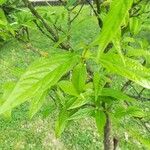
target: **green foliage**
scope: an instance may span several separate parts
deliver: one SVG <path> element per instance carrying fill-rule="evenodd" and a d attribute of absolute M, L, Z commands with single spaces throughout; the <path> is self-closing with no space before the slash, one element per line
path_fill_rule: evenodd
<path fill-rule="evenodd" d="M 0 5 L 2 5 L 8 0 L 0 0 Z"/>
<path fill-rule="evenodd" d="M 98 51 L 98 57 L 97 55 L 98 60 L 100 60 L 100 56 L 102 52 L 103 53 L 108 44 L 112 41 L 119 29 L 122 24 L 122 23 L 125 18 L 127 14 L 129 9 L 130 9 L 133 2 L 132 0 L 128 0 L 124 1 L 125 0 L 116 1 L 118 0 L 113 0 L 111 4 L 111 7 L 109 12 L 105 19 L 103 25 L 104 23 L 101 33 L 96 40 L 96 44 L 100 45 Z"/>
<path fill-rule="evenodd" d="M 30 105 L 29 110 L 30 119 L 38 112 L 44 103 L 48 96 L 49 92 L 50 96 L 54 95 L 54 101 L 59 112 L 56 120 L 55 129 L 55 133 L 57 137 L 60 137 L 62 133 L 70 122 L 76 120 L 88 117 L 94 118 L 96 125 L 101 136 L 107 132 L 103 130 L 105 125 L 106 127 L 108 119 L 116 124 L 120 125 L 123 119 L 128 121 L 138 119 L 138 120 L 147 117 L 146 111 L 141 109 L 140 104 L 135 98 L 142 100 L 141 91 L 136 91 L 137 87 L 144 87 L 144 89 L 150 89 L 150 80 L 149 59 L 149 43 L 138 39 L 143 32 L 145 32 L 143 25 L 145 23 L 140 20 L 148 16 L 141 17 L 140 12 L 134 11 L 137 9 L 136 2 L 131 0 L 112 0 L 107 6 L 108 7 L 110 3 L 110 9 L 108 9 L 103 12 L 104 18 L 102 19 L 103 23 L 103 26 L 97 38 L 89 45 L 85 44 L 74 52 L 65 52 L 62 54 L 57 54 L 49 58 L 41 58 L 35 61 L 20 78 L 14 88 L 7 87 L 4 91 L 4 95 L 2 99 L 2 103 L 0 107 L 0 114 L 6 114 L 16 107 L 25 102 L 28 101 Z M 21 19 L 20 23 L 30 27 L 30 22 L 32 22 L 33 18 L 25 15 L 23 18 L 17 14 Z M 8 21 L 2 9 L 1 10 L 1 25 Z M 49 17 L 47 13 L 45 13 L 44 18 L 47 22 L 53 24 L 55 19 Z M 67 9 L 73 5 L 76 1 L 72 0 L 66 4 Z M 57 42 L 55 46 L 60 44 L 65 39 L 61 37 Z M 147 145 L 147 140 L 139 139 L 140 143 Z M 120 79 L 122 84 L 118 87 L 114 86 Z M 42 26 L 43 25 L 40 20 L 35 20 Z M 127 80 L 128 80 L 127 84 L 121 85 Z M 55 12 L 49 15 L 54 17 Z M 137 95 L 132 94 L 133 89 Z M 107 141 L 106 137 L 104 135 L 104 141 Z M 130 85 L 135 87 L 131 90 Z M 56 27 L 54 31 L 59 32 Z M 98 49 L 94 46 L 99 45 Z M 87 53 L 91 54 L 87 57 Z M 125 90 L 129 87 L 128 91 Z M 145 4 L 143 4 L 145 10 Z M 50 93 L 51 90 L 53 94 Z"/>
<path fill-rule="evenodd" d="M 147 68 L 143 66 L 137 61 L 133 59 L 126 57 L 124 57 L 125 63 L 125 64 L 123 63 L 121 57 L 116 54 L 103 54 L 101 60 L 100 59 L 101 64 L 105 67 L 110 71 L 114 73 L 122 76 L 129 79 L 142 86 L 149 89 L 150 87 L 150 83 L 149 78 L 150 72 Z"/>
<path fill-rule="evenodd" d="M 59 55 L 51 59 L 40 59 L 38 60 L 30 66 L 25 74 L 23 75 L 22 76 L 9 96 L 6 101 L 2 106 L 0 110 L 0 113 L 3 113 L 15 107 L 28 100 L 41 97 L 44 93 L 47 90 L 57 83 L 60 78 L 76 64 L 79 59 L 78 56 L 71 54 L 65 54 L 62 56 L 63 55 Z M 35 106 L 33 106 L 31 115 L 35 115 L 33 114 L 37 111 Z M 34 104 L 37 105 L 37 102 Z M 37 94 L 38 91 L 38 96 Z M 63 63 L 63 67 L 62 65 Z"/>
<path fill-rule="evenodd" d="M 104 127 L 106 122 L 106 116 L 104 112 L 100 110 L 96 110 L 95 113 L 95 118 L 97 127 L 100 134 L 101 135 L 102 135 L 104 131 Z"/>
<path fill-rule="evenodd" d="M 78 64 L 74 69 L 72 75 L 72 82 L 75 88 L 78 92 L 79 93 L 83 92 L 85 90 L 86 76 L 86 65 L 82 63 Z"/>

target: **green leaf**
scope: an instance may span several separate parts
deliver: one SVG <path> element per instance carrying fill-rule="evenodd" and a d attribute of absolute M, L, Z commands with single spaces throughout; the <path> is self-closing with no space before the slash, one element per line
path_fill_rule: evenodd
<path fill-rule="evenodd" d="M 87 90 L 86 92 L 82 93 L 77 97 L 79 98 L 76 98 L 76 99 L 68 109 L 69 110 L 70 109 L 74 109 L 82 106 L 86 104 L 91 101 L 90 95 L 91 96 L 93 92 L 92 90 Z"/>
<path fill-rule="evenodd" d="M 73 84 L 72 83 L 72 82 L 66 80 L 66 82 L 64 79 L 62 82 L 61 80 L 58 84 L 59 87 L 67 94 L 74 96 L 78 96 L 78 92 L 76 90 Z"/>
<path fill-rule="evenodd" d="M 125 62 L 124 58 L 121 47 L 121 29 L 119 29 L 119 33 L 118 31 L 115 37 L 114 37 L 112 41 L 115 48 L 122 59 L 122 60 L 125 66 Z"/>
<path fill-rule="evenodd" d="M 146 57 L 149 56 L 150 58 L 150 52 L 146 50 L 142 49 L 137 49 L 130 47 L 130 49 L 127 53 L 127 54 L 129 57 L 134 56 L 142 56 Z"/>
<path fill-rule="evenodd" d="M 135 99 L 130 97 L 122 92 L 111 88 L 103 88 L 101 92 L 102 93 L 98 93 L 102 96 L 107 96 L 115 98 L 115 99 L 125 101 L 132 102 L 137 101 Z"/>
<path fill-rule="evenodd" d="M 96 110 L 95 112 L 95 116 L 96 124 L 98 130 L 100 134 L 103 134 L 104 128 L 106 121 L 106 116 L 104 112 L 100 110 Z"/>
<path fill-rule="evenodd" d="M 0 0 L 0 5 L 2 5 L 8 0 Z"/>
<path fill-rule="evenodd" d="M 94 112 L 94 108 L 82 108 L 84 109 L 79 109 L 77 112 L 70 116 L 68 120 L 76 120 L 87 117 L 91 116 Z"/>
<path fill-rule="evenodd" d="M 139 18 L 135 17 L 131 17 L 133 18 L 130 18 L 129 26 L 130 28 L 130 32 L 133 34 L 138 34 L 141 29 L 142 23 Z"/>
<path fill-rule="evenodd" d="M 98 55 L 98 61 L 100 60 L 100 56 L 103 52 L 107 46 L 113 39 L 118 31 L 128 12 L 131 7 L 131 6 L 133 2 L 133 0 L 113 0 L 111 4 L 110 10 L 104 21 L 102 30 L 99 36 L 94 43 L 99 44 Z"/>
<path fill-rule="evenodd" d="M 56 137 L 60 137 L 66 126 L 68 122 L 68 120 L 70 116 L 69 112 L 67 110 L 63 109 L 59 114 L 58 118 L 55 125 L 55 131 Z"/>
<path fill-rule="evenodd" d="M 87 76 L 86 65 L 82 63 L 79 63 L 74 69 L 72 75 L 72 82 L 74 86 L 78 92 L 79 93 L 83 92 L 85 90 L 86 78 Z"/>
<path fill-rule="evenodd" d="M 8 82 L 4 84 L 3 87 L 4 92 L 0 101 L 0 106 L 2 106 L 5 101 L 8 97 L 9 95 L 12 91 L 15 85 L 15 83 L 13 82 Z M 8 111 L 3 114 L 5 118 L 11 118 L 11 110 Z"/>
<path fill-rule="evenodd" d="M 103 54 L 100 61 L 103 66 L 104 67 L 108 70 L 112 72 L 113 73 L 117 74 L 129 79 L 142 86 L 146 88 L 150 89 L 150 70 L 143 66 L 137 61 L 133 59 L 126 57 L 124 57 L 125 63 L 126 65 L 123 64 L 121 57 L 116 54 Z"/>
<path fill-rule="evenodd" d="M 126 108 L 127 107 L 120 107 L 122 106 L 115 108 L 115 111 L 114 116 L 118 118 L 125 117 L 125 116 L 129 116 L 141 118 L 145 117 L 146 115 L 142 109 L 137 106 L 130 106 Z"/>
<path fill-rule="evenodd" d="M 94 72 L 93 82 L 94 90 L 95 97 L 95 101 L 97 101 L 99 94 L 100 93 L 101 93 L 102 88 L 103 88 L 107 81 L 105 76 L 101 74 L 98 72 Z"/>
<path fill-rule="evenodd" d="M 131 106 L 126 109 L 126 114 L 128 115 L 132 115 L 130 116 L 141 118 L 146 116 L 146 115 L 142 109 L 141 109 L 137 106 Z"/>
<path fill-rule="evenodd" d="M 5 25 L 6 27 L 7 23 L 7 19 L 4 12 L 2 8 L 0 8 L 0 25 Z"/>
<path fill-rule="evenodd" d="M 46 90 L 45 92 L 41 93 L 40 92 L 38 93 L 37 94 L 32 100 L 31 98 L 30 104 L 29 115 L 31 119 L 39 110 L 42 106 L 46 98 L 47 92 Z"/>
<path fill-rule="evenodd" d="M 15 107 L 28 100 L 30 100 L 34 98 L 39 92 L 42 93 L 43 93 L 52 86 L 56 84 L 62 76 L 70 70 L 71 70 L 74 65 L 79 61 L 79 57 L 76 55 L 71 53 L 67 53 L 62 55 L 57 55 L 50 59 L 51 58 L 46 58 L 40 59 L 33 63 L 22 76 L 11 93 L 8 97 L 5 102 L 0 108 L 0 114 L 10 110 Z"/>

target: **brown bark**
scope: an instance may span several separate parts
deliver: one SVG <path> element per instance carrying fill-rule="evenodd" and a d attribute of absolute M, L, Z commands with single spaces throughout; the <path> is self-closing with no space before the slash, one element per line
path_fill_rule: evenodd
<path fill-rule="evenodd" d="M 113 141 L 111 131 L 112 130 L 111 127 L 111 120 L 109 115 L 106 111 L 105 116 L 106 114 L 106 122 L 104 128 L 104 150 L 113 150 Z"/>

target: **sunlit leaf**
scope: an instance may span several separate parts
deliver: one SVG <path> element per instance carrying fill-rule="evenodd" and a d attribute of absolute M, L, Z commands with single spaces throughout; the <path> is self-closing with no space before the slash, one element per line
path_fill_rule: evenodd
<path fill-rule="evenodd" d="M 126 65 L 123 64 L 121 57 L 116 54 L 103 54 L 100 61 L 101 63 L 105 68 L 113 73 L 117 74 L 129 79 L 142 86 L 146 88 L 150 89 L 150 70 L 143 66 L 137 61 L 133 59 L 126 57 L 124 57 L 125 63 Z"/>
<path fill-rule="evenodd" d="M 73 95 L 74 96 L 78 96 L 78 93 L 75 88 L 73 84 L 72 83 L 72 82 L 65 80 L 67 81 L 63 80 L 59 82 L 58 85 L 66 94 Z"/>
<path fill-rule="evenodd" d="M 84 109 L 79 109 L 77 112 L 70 116 L 68 120 L 76 120 L 87 117 L 91 116 L 94 112 L 94 108 L 82 108 Z"/>
<path fill-rule="evenodd" d="M 79 93 L 83 92 L 85 88 L 87 74 L 86 67 L 86 65 L 82 63 L 79 63 L 74 69 L 72 75 L 72 82 L 74 86 L 78 92 Z"/>
<path fill-rule="evenodd" d="M 93 92 L 92 90 L 87 90 L 86 92 L 82 93 L 77 97 L 79 98 L 76 98 L 76 99 L 68 109 L 68 110 L 71 109 L 77 108 L 86 104 L 91 101 L 90 95 L 91 96 Z"/>
<path fill-rule="evenodd" d="M 68 111 L 64 109 L 65 110 L 63 110 L 59 113 L 58 118 L 55 125 L 55 131 L 56 137 L 60 137 L 60 136 L 64 130 L 68 122 L 69 116 L 70 116 Z"/>
<path fill-rule="evenodd" d="M 75 54 L 67 53 L 69 54 L 57 55 L 50 59 L 51 58 L 48 58 L 40 59 L 33 63 L 22 76 L 11 93 L 8 97 L 5 102 L 0 108 L 0 114 L 1 114 L 15 107 L 28 100 L 30 100 L 35 97 L 36 97 L 37 93 L 43 93 L 52 86 L 57 83 L 59 79 L 75 65 L 79 59 L 78 56 L 74 55 Z"/>
<path fill-rule="evenodd" d="M 37 94 L 30 102 L 30 104 L 29 115 L 31 119 L 39 110 L 43 104 L 46 98 L 47 92 L 46 90 L 45 92 L 41 93 L 37 93 Z"/>
<path fill-rule="evenodd" d="M 98 97 L 98 96 L 101 92 L 102 88 L 103 88 L 107 81 L 106 77 L 100 73 L 98 72 L 94 72 L 93 81 L 94 91 L 95 97 L 95 101 L 97 101 Z"/>
<path fill-rule="evenodd" d="M 104 128 L 106 121 L 106 117 L 104 112 L 100 110 L 96 110 L 95 113 L 95 118 L 97 127 L 100 134 L 103 134 Z"/>
<path fill-rule="evenodd" d="M 130 97 L 122 92 L 121 91 L 110 88 L 103 88 L 101 92 L 102 93 L 98 93 L 102 96 L 107 96 L 112 97 L 118 100 L 126 101 L 133 102 L 135 101 L 135 99 Z"/>
<path fill-rule="evenodd" d="M 121 25 L 129 10 L 130 9 L 133 2 L 133 0 L 113 0 L 111 4 L 110 10 L 104 21 L 102 30 L 99 36 L 96 40 L 95 43 L 99 45 L 98 54 L 98 60 L 100 60 L 100 56 L 103 52 L 107 46 L 112 40 L 118 31 Z"/>

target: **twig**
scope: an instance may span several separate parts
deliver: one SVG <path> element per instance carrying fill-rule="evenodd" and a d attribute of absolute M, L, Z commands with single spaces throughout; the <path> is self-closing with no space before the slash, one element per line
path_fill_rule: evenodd
<path fill-rule="evenodd" d="M 78 12 L 70 22 L 71 23 L 77 18 L 81 11 L 84 5 L 84 3 L 83 3 L 80 8 Z"/>
<path fill-rule="evenodd" d="M 41 27 L 39 25 L 36 20 L 33 20 L 33 21 L 37 27 L 41 32 L 42 33 L 52 40 L 53 42 L 54 40 L 54 39 L 46 33 L 45 33 Z"/>
<path fill-rule="evenodd" d="M 27 0 L 23 0 L 24 4 L 28 7 L 33 15 L 40 21 L 41 21 L 46 30 L 52 35 L 53 39 L 54 42 L 58 42 L 59 41 L 59 37 L 58 36 L 54 31 L 48 24 L 44 19 L 35 9 L 31 3 Z M 60 47 L 63 49 L 68 50 L 71 48 L 68 44 L 69 43 L 60 43 Z"/>
<path fill-rule="evenodd" d="M 97 18 L 99 26 L 101 29 L 101 25 L 99 24 L 101 21 L 100 22 L 101 18 L 100 19 L 99 15 L 96 10 L 95 10 L 93 6 L 89 0 L 86 0 L 88 4 L 89 4 L 92 9 L 94 13 Z"/>

